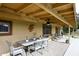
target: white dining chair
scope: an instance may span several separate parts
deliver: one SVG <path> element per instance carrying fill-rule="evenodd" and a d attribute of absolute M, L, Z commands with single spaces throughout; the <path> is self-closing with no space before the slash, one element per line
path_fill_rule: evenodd
<path fill-rule="evenodd" d="M 22 46 L 18 47 L 14 47 L 11 43 L 12 42 L 6 41 L 7 44 L 9 48 L 10 54 L 12 56 L 26 56 L 25 50 L 24 50 Z"/>

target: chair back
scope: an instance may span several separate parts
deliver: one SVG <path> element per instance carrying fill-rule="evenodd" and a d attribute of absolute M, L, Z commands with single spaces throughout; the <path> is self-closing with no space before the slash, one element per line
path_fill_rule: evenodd
<path fill-rule="evenodd" d="M 12 43 L 6 40 L 6 42 L 8 46 L 10 53 L 10 55 L 13 51 L 13 47 L 14 48 L 12 44 L 10 44 Z"/>

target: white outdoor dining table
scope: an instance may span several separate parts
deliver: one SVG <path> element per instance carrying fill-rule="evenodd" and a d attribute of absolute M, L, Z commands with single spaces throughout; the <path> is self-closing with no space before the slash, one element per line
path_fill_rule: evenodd
<path fill-rule="evenodd" d="M 26 41 L 22 43 L 20 43 L 21 45 L 26 46 L 32 45 L 32 44 L 44 41 L 47 41 L 49 39 L 47 38 L 43 38 L 35 41 L 27 42 Z"/>
<path fill-rule="evenodd" d="M 20 43 L 24 46 L 28 46 L 31 45 L 35 43 L 35 41 L 31 41 L 33 42 L 28 42 Z"/>

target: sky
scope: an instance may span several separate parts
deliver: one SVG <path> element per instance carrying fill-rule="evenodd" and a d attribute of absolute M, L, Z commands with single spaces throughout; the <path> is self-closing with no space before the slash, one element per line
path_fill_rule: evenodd
<path fill-rule="evenodd" d="M 76 3 L 76 11 L 78 15 L 79 13 L 79 3 Z"/>

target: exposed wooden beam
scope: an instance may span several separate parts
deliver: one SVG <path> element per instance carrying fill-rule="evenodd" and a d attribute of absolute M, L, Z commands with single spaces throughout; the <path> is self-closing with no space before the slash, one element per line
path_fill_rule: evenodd
<path fill-rule="evenodd" d="M 31 3 L 21 3 L 23 4 L 19 7 L 18 8 L 17 12 L 25 8 L 25 7 L 29 7 L 27 6 L 31 5 Z"/>
<path fill-rule="evenodd" d="M 33 20 L 32 20 L 29 18 L 20 16 L 15 14 L 15 15 L 11 13 L 4 12 L 0 12 L 0 18 L 1 18 L 5 19 L 4 18 L 8 19 L 6 18 L 14 20 L 23 21 L 34 22 L 38 22 Z"/>
<path fill-rule="evenodd" d="M 74 13 L 69 13 L 71 14 L 64 14 L 61 16 L 67 16 L 74 15 Z"/>
<path fill-rule="evenodd" d="M 53 15 L 40 15 L 42 16 L 37 16 L 35 17 L 42 18 L 48 18 L 52 16 Z"/>
<path fill-rule="evenodd" d="M 76 7 L 75 3 L 73 3 L 73 7 L 74 15 L 74 21 L 75 25 L 74 28 L 77 28 L 77 24 L 76 15 Z"/>
<path fill-rule="evenodd" d="M 71 4 L 67 4 L 60 6 L 54 8 L 52 9 L 60 10 L 64 10 L 70 8 L 71 8 L 72 4 L 70 3 Z"/>
<path fill-rule="evenodd" d="M 73 19 L 68 19 L 67 21 L 73 25 L 73 27 L 75 23 L 74 23 Z"/>
<path fill-rule="evenodd" d="M 27 8 L 28 8 L 34 4 L 31 4 L 27 6 L 18 11 L 17 13 L 21 12 Z"/>
<path fill-rule="evenodd" d="M 35 17 L 42 18 L 47 18 L 52 17 L 53 19 L 52 15 L 42 15 L 40 16 L 41 15 Z M 67 18 L 72 18 L 70 17 L 74 18 L 74 15 L 67 15 L 69 16 L 65 15 L 62 17 Z"/>
<path fill-rule="evenodd" d="M 59 14 L 58 14 L 56 10 L 52 9 L 50 4 L 49 3 L 46 7 L 44 4 L 36 4 L 36 5 L 44 10 L 50 14 L 55 17 L 59 20 L 63 22 L 71 27 L 73 26 L 65 20 L 67 19 L 65 19 Z"/>
<path fill-rule="evenodd" d="M 5 12 L 16 14 L 15 11 L 6 7 L 5 9 L 5 7 L 2 7 L 1 6 L 0 11 Z"/>
<path fill-rule="evenodd" d="M 73 13 L 73 11 L 66 11 L 68 12 L 60 13 L 61 15 L 65 15 Z"/>
<path fill-rule="evenodd" d="M 69 3 L 52 3 L 52 6 L 53 8 L 58 7 Z"/>
<path fill-rule="evenodd" d="M 46 14 L 46 12 L 44 11 L 38 11 L 40 12 L 36 12 L 28 15 L 34 16 L 37 16 L 42 14 Z"/>
<path fill-rule="evenodd" d="M 74 20 L 74 18 L 67 18 L 68 21 L 69 19 L 72 23 Z"/>
<path fill-rule="evenodd" d="M 53 26 L 62 27 L 62 25 L 55 23 L 54 22 Z"/>
<path fill-rule="evenodd" d="M 69 15 L 67 16 L 67 15 L 63 17 L 71 18 L 74 18 L 74 15 Z"/>
<path fill-rule="evenodd" d="M 59 10 L 58 13 L 62 13 L 66 12 L 71 11 L 74 9 L 72 7 L 64 10 Z"/>

